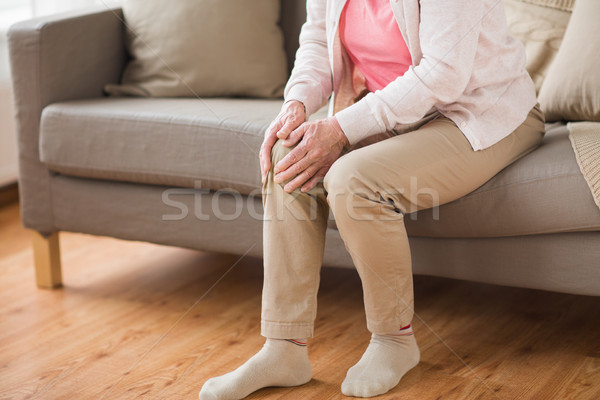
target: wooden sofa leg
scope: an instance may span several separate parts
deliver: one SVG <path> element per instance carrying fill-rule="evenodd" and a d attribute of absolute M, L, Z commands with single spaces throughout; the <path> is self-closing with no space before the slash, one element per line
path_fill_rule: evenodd
<path fill-rule="evenodd" d="M 57 288 L 62 286 L 62 276 L 58 232 L 53 233 L 49 237 L 45 237 L 36 231 L 32 231 L 32 240 L 34 256 L 35 269 L 37 286 L 41 288 L 50 289 Z"/>

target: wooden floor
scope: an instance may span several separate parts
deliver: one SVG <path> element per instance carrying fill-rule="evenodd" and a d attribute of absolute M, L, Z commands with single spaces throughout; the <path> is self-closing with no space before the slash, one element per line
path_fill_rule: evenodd
<path fill-rule="evenodd" d="M 256 352 L 264 342 L 259 333 L 261 278 L 261 260 L 205 253 L 175 248 L 67 233 L 61 234 L 65 288 L 53 292 L 35 288 L 28 232 L 21 227 L 16 204 L 0 209 L 0 399 L 194 399 L 205 379 L 230 371 Z M 422 362 L 406 375 L 398 387 L 380 399 L 600 399 L 600 299 L 486 285 L 426 277 L 415 278 L 416 314 L 414 325 L 422 353 Z M 310 341 L 309 348 L 315 379 L 300 388 L 268 388 L 251 395 L 251 399 L 343 399 L 339 388 L 347 369 L 359 359 L 370 338 L 364 323 L 360 282 L 354 270 L 323 269 L 316 337 Z"/>

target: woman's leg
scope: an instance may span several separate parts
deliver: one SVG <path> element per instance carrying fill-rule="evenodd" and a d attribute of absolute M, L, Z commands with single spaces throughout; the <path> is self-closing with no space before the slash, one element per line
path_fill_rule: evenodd
<path fill-rule="evenodd" d="M 392 337 L 388 335 L 410 324 L 413 314 L 412 270 L 409 244 L 403 220 L 405 214 L 451 202 L 475 190 L 508 165 L 537 147 L 544 134 L 543 116 L 537 107 L 531 111 L 527 120 L 513 133 L 496 144 L 484 150 L 474 151 L 465 137 L 452 121 L 441 116 L 418 129 L 350 152 L 335 162 L 325 178 L 324 185 L 340 233 L 361 277 L 368 328 L 374 334 L 371 344 L 358 364 L 350 370 L 342 387 L 344 394 L 367 397 L 383 393 L 395 386 L 403 374 L 418 363 L 418 350 L 412 335 Z"/>
<path fill-rule="evenodd" d="M 305 194 L 297 190 L 289 194 L 283 190 L 284 183 L 277 184 L 273 180 L 273 166 L 292 149 L 283 147 L 279 140 L 272 149 L 272 167 L 263 186 L 264 221 L 263 225 L 264 269 L 261 332 L 267 339 L 263 348 L 247 362 L 233 372 L 208 380 L 200 393 L 200 400 L 217 399 L 240 399 L 261 388 L 269 386 L 297 386 L 308 382 L 313 375 L 306 348 L 306 337 L 313 337 L 313 326 L 316 314 L 316 303 L 329 209 L 323 188 L 321 184 Z"/>
<path fill-rule="evenodd" d="M 264 279 L 262 300 L 261 333 L 264 337 L 281 339 L 313 337 L 317 305 L 317 294 L 324 249 L 329 209 L 322 184 L 305 193 L 297 189 L 291 193 L 286 193 L 283 189 L 286 182 L 277 184 L 273 180 L 273 166 L 293 149 L 285 148 L 278 140 L 272 150 L 272 167 L 263 186 L 264 223 L 263 221 Z"/>

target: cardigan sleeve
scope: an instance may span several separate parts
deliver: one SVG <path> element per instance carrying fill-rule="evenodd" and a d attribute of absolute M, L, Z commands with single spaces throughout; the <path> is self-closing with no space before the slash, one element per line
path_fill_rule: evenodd
<path fill-rule="evenodd" d="M 421 49 L 423 55 L 418 65 L 411 66 L 408 71 L 381 90 L 369 94 L 356 103 L 335 114 L 351 145 L 368 136 L 391 130 L 398 124 L 414 123 L 420 119 L 435 105 L 452 103 L 462 95 L 470 80 L 476 54 L 483 15 L 483 0 L 455 0 L 451 1 L 421 0 L 419 37 Z"/>
<path fill-rule="evenodd" d="M 285 101 L 298 100 L 305 104 L 307 116 L 313 113 L 325 105 L 333 89 L 331 72 L 328 55 L 326 29 L 326 0 L 307 0 L 307 20 L 302 27 L 299 39 L 300 46 L 296 54 L 296 58 L 293 70 L 284 90 Z"/>

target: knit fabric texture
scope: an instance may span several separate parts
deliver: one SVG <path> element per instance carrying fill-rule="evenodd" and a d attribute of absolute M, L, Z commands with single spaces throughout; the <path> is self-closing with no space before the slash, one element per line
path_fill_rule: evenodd
<path fill-rule="evenodd" d="M 569 139 L 574 150 L 579 167 L 590 189 L 596 203 L 600 208 L 600 123 L 596 122 L 575 122 L 567 124 L 570 132 Z"/>

